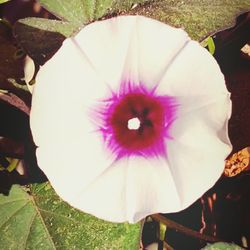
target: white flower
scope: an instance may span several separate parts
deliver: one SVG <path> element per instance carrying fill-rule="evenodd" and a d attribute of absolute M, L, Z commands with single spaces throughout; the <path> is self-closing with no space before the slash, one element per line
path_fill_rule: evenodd
<path fill-rule="evenodd" d="M 33 94 L 31 117 L 31 128 L 37 148 L 38 164 L 47 176 L 55 190 L 63 199 L 76 208 L 104 219 L 116 222 L 135 222 L 150 214 L 176 212 L 189 206 L 213 185 L 220 176 L 224 167 L 224 160 L 231 150 L 231 146 L 227 133 L 227 125 L 231 112 L 231 100 L 218 65 L 212 56 L 196 42 L 191 40 L 183 30 L 174 28 L 154 20 L 139 16 L 123 16 L 93 23 L 82 29 L 75 37 L 66 40 L 55 56 L 42 67 L 37 76 Z"/>

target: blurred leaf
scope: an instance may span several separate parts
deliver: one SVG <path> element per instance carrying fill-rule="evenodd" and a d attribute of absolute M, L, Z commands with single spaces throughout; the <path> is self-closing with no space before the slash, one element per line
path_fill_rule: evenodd
<path fill-rule="evenodd" d="M 18 53 L 21 52 L 20 49 L 16 45 L 14 40 L 12 36 L 12 29 L 5 22 L 1 21 L 0 22 L 0 52 L 1 50 L 0 57 L 0 88 L 5 88 L 3 87 L 8 86 L 6 82 L 8 78 L 10 78 L 19 79 L 23 77 L 23 58 L 18 57 Z"/>
<path fill-rule="evenodd" d="M 0 239 L 2 249 L 17 249 L 21 250 L 28 249 L 86 249 L 115 250 L 119 249 L 128 250 L 139 249 L 139 236 L 140 226 L 137 224 L 133 225 L 125 224 L 118 224 L 106 222 L 86 214 L 79 212 L 60 200 L 49 185 L 50 184 L 43 184 L 33 185 L 30 189 L 26 190 L 17 185 L 13 186 L 8 197 L 0 195 L 0 226 L 1 230 Z"/>
<path fill-rule="evenodd" d="M 29 131 L 29 116 L 12 105 L 0 99 L 0 114 L 1 118 L 0 127 L 0 136 L 10 138 L 19 142 L 21 142 L 26 138 L 28 137 Z"/>
<path fill-rule="evenodd" d="M 111 6 L 113 1 L 114 0 L 74 0 L 70 1 L 64 0 L 39 0 L 42 6 L 50 12 L 59 18 L 65 21 L 68 21 L 72 23 L 77 27 L 79 27 L 90 22 L 91 21 L 96 20 L 104 15 Z"/>
<path fill-rule="evenodd" d="M 9 79 L 14 79 L 16 82 L 21 83 L 21 80 L 24 76 L 23 68 L 24 66 L 24 51 L 19 47 L 18 47 L 16 42 L 12 35 L 12 29 L 10 25 L 4 21 L 0 19 L 0 75 L 0 89 L 2 89 L 10 91 L 25 101 L 26 104 L 29 104 L 31 95 L 25 91 L 14 86 Z"/>
<path fill-rule="evenodd" d="M 234 244 L 230 244 L 221 242 L 220 242 L 213 244 L 209 244 L 204 248 L 201 250 L 243 250 L 243 248 L 241 248 L 241 247 Z"/>
<path fill-rule="evenodd" d="M 0 4 L 2 4 L 10 1 L 11 0 L 0 0 Z"/>
<path fill-rule="evenodd" d="M 13 86 L 8 82 L 8 78 L 19 79 L 23 78 L 24 73 L 23 72 L 24 56 L 23 52 L 17 45 L 12 35 L 12 30 L 8 23 L 0 19 L 0 52 L 1 50 L 0 57 L 0 89 L 9 89 Z"/>
<path fill-rule="evenodd" d="M 57 20 L 53 20 L 49 19 L 32 17 L 27 17 L 29 18 L 26 18 L 18 20 L 18 24 L 21 24 L 38 29 L 40 29 L 44 31 L 59 33 L 64 36 L 67 37 L 72 36 L 73 33 L 77 30 L 75 26 L 71 23 L 61 21 Z M 21 32 L 25 32 L 25 28 L 24 30 L 20 31 Z"/>
<path fill-rule="evenodd" d="M 12 83 L 13 88 L 16 87 L 16 90 L 13 89 L 13 92 L 18 92 L 21 96 L 22 99 L 16 95 L 12 93 L 8 90 L 1 90 L 0 88 L 0 99 L 8 103 L 22 111 L 27 114 L 29 114 L 31 103 L 31 94 L 26 90 L 26 85 L 21 85 L 17 83 L 14 83 L 15 80 L 11 79 L 8 79 L 10 83 Z M 24 91 L 20 93 L 20 91 Z"/>
<path fill-rule="evenodd" d="M 5 137 L 0 137 L 0 155 L 8 156 L 9 157 L 13 157 L 22 158 L 24 154 L 24 146 L 22 142 L 19 142 L 9 138 Z"/>
<path fill-rule="evenodd" d="M 26 18 L 20 20 L 15 24 L 14 29 L 14 34 L 17 40 L 20 44 L 34 60 L 34 61 L 40 65 L 42 65 L 53 56 L 55 52 L 59 49 L 62 43 L 66 36 L 72 35 L 76 28 L 70 24 L 61 21 L 45 19 L 41 18 Z"/>

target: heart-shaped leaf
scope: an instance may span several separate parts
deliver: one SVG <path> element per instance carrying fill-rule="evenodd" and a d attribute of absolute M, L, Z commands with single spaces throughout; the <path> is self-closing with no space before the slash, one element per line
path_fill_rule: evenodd
<path fill-rule="evenodd" d="M 116 224 L 103 221 L 78 211 L 72 208 L 67 204 L 60 200 L 49 184 L 38 184 L 26 189 L 16 185 L 12 187 L 11 191 L 9 196 L 0 195 L 0 230 L 1 228 L 0 240 L 2 249 L 17 249 L 21 250 L 28 249 L 85 249 L 116 250 L 118 249 L 131 250 L 139 248 L 139 234 L 140 228 L 139 224 L 130 225 L 128 224 Z"/>

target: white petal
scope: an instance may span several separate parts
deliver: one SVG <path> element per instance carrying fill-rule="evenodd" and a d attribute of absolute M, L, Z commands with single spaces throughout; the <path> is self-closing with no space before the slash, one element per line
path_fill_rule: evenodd
<path fill-rule="evenodd" d="M 42 67 L 37 76 L 32 100 L 31 123 L 31 127 L 35 142 L 38 146 L 42 144 L 49 144 L 53 141 L 64 143 L 66 139 L 74 141 L 75 137 L 83 137 L 82 133 L 91 133 L 96 129 L 90 115 L 91 109 L 101 100 L 110 95 L 108 88 L 96 74 L 86 58 L 79 50 L 72 40 L 68 39 L 64 43 L 62 47 L 54 57 Z"/>
<path fill-rule="evenodd" d="M 112 87 L 113 89 L 117 89 L 122 79 L 122 72 L 124 71 L 124 67 L 131 38 L 131 33 L 136 21 L 136 17 L 120 17 L 107 20 L 109 21 L 104 21 L 96 22 L 85 27 L 81 32 L 76 35 L 75 40 L 80 46 L 84 53 L 88 58 L 96 72 L 96 74 L 102 77 L 106 83 Z"/>
<path fill-rule="evenodd" d="M 216 95 L 224 95 L 228 93 L 225 83 L 224 78 L 216 61 L 207 50 L 201 47 L 198 43 L 194 41 L 187 42 L 187 44 L 178 55 L 169 67 L 162 78 L 160 83 L 157 89 L 157 94 L 167 94 L 171 96 L 197 98 L 195 97 L 205 96 L 204 101 L 207 101 L 212 98 Z"/>
<path fill-rule="evenodd" d="M 161 212 L 162 213 L 167 213 L 179 211 L 181 208 L 180 199 L 176 185 L 175 181 L 173 178 L 172 173 L 167 160 L 162 158 L 156 159 L 130 158 L 128 166 L 129 166 L 129 170 L 127 176 L 127 220 L 130 222 L 136 222 L 148 215 Z"/>
<path fill-rule="evenodd" d="M 127 78 L 132 79 L 135 83 L 139 80 L 150 87 L 154 87 L 161 78 L 166 69 L 171 62 L 190 38 L 183 30 L 174 28 L 152 19 L 140 16 L 122 16 L 105 21 L 94 23 L 89 25 L 78 34 L 75 39 L 81 46 L 85 53 L 96 70 L 110 85 L 113 89 L 117 89 L 121 81 Z"/>
<path fill-rule="evenodd" d="M 227 123 L 231 112 L 229 96 L 224 98 L 222 98 L 216 102 L 194 111 L 181 116 L 175 121 L 171 131 L 171 135 L 173 139 L 168 141 L 167 144 L 169 163 L 176 183 L 176 187 L 180 196 L 182 209 L 190 205 L 210 188 L 211 188 L 221 175 L 223 171 L 225 163 L 225 159 L 231 151 L 231 145 L 227 133 Z"/>
<path fill-rule="evenodd" d="M 77 191 L 77 197 L 69 196 L 67 200 L 71 205 L 83 211 L 91 214 L 105 220 L 116 222 L 122 222 L 126 221 L 126 186 L 127 170 L 126 161 L 113 165 L 108 168 L 86 188 L 81 188 L 80 190 L 71 190 L 72 194 Z"/>
<path fill-rule="evenodd" d="M 74 145 L 72 144 L 67 147 L 64 145 L 56 147 L 43 146 L 38 148 L 36 154 L 37 152 L 38 165 L 46 175 L 52 184 L 58 194 L 67 201 L 73 199 L 79 195 L 80 190 L 87 187 L 91 183 L 107 168 L 111 166 L 107 165 L 110 164 L 108 160 L 101 158 L 102 152 L 96 151 L 93 144 L 89 140 L 89 146 L 90 150 L 85 154 L 86 150 L 83 145 L 77 144 Z"/>
<path fill-rule="evenodd" d="M 148 215 L 159 212 L 172 212 L 180 210 L 180 201 L 170 170 L 166 161 L 162 159 L 151 159 L 137 158 L 122 159 L 109 168 L 90 185 L 86 189 L 78 190 L 71 190 L 72 193 L 76 193 L 79 195 L 74 200 L 72 195 L 68 194 L 67 199 L 71 205 L 86 212 L 93 214 L 98 217 L 106 220 L 118 222 L 128 221 L 133 223 L 138 221 Z M 66 197 L 61 193 L 62 198 Z M 60 192 L 62 191 L 62 187 L 60 187 Z"/>
<path fill-rule="evenodd" d="M 184 30 L 175 28 L 154 20 L 147 18 L 142 17 L 138 17 L 136 30 L 137 46 L 133 46 L 137 50 L 138 56 L 138 64 L 139 78 L 141 82 L 151 88 L 158 84 L 165 72 L 170 66 L 175 59 L 189 41 L 190 39 L 187 34 Z"/>
<path fill-rule="evenodd" d="M 166 72 L 157 89 L 158 94 L 166 94 L 177 97 L 178 109 L 177 118 L 172 127 L 170 134 L 174 139 L 167 142 L 169 161 L 181 200 L 182 204 L 182 208 L 189 206 L 205 192 L 212 187 L 221 174 L 224 168 L 224 161 L 231 150 L 231 144 L 228 137 L 228 133 L 227 124 L 231 114 L 231 106 L 230 95 L 227 90 L 224 82 L 224 78 L 217 64 L 212 56 L 195 42 L 191 41 L 185 47 Z"/>
<path fill-rule="evenodd" d="M 58 185 L 64 185 L 69 175 L 69 171 L 72 170 L 71 175 L 72 180 L 77 179 L 72 185 L 81 185 L 77 180 L 80 179 L 83 187 L 93 180 L 98 175 L 113 162 L 114 158 L 104 146 L 102 135 L 97 130 L 96 123 L 99 121 L 94 121 L 90 110 L 97 104 L 99 100 L 105 98 L 105 94 L 109 91 L 107 87 L 96 75 L 88 61 L 79 51 L 72 40 L 68 39 L 64 43 L 62 47 L 54 57 L 42 67 L 38 74 L 32 100 L 32 107 L 30 120 L 33 137 L 36 144 L 39 148 L 37 154 L 38 164 L 49 178 L 57 178 Z M 78 176 L 80 170 L 88 174 Z"/>

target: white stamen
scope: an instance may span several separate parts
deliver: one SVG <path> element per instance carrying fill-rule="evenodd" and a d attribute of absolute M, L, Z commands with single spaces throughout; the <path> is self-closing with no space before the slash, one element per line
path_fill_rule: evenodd
<path fill-rule="evenodd" d="M 136 117 L 128 120 L 128 126 L 127 124 L 128 129 L 132 130 L 136 130 L 139 129 L 140 125 L 140 120 Z"/>

